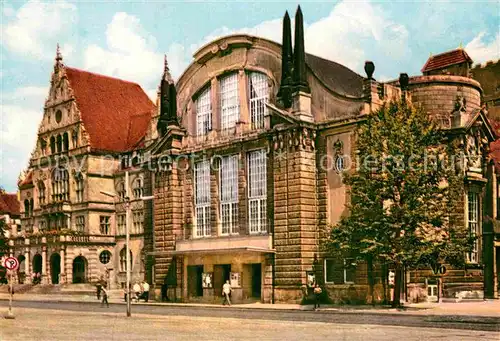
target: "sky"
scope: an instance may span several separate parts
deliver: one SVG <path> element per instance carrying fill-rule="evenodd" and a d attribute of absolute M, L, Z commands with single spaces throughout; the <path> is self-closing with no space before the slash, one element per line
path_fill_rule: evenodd
<path fill-rule="evenodd" d="M 196 49 L 216 38 L 233 33 L 248 33 L 281 42 L 281 20 L 287 9 L 293 19 L 298 3 L 278 1 L 209 1 L 189 2 L 160 0 L 136 1 L 17 1 L 1 0 L 0 7 L 0 186 L 11 192 L 16 191 L 18 175 L 27 167 L 30 155 L 35 145 L 38 127 L 42 118 L 44 101 L 48 94 L 57 43 L 61 45 L 61 51 L 66 65 L 139 83 L 150 97 L 155 97 L 163 69 L 163 55 L 166 54 L 174 78 L 178 78 L 189 64 Z M 401 71 L 416 76 L 429 56 L 462 46 L 477 64 L 500 58 L 500 1 L 345 1 L 300 1 L 305 23 L 305 46 L 307 52 L 341 63 L 362 75 L 364 62 L 371 59 L 376 67 L 374 77 L 379 80 L 396 79 Z"/>

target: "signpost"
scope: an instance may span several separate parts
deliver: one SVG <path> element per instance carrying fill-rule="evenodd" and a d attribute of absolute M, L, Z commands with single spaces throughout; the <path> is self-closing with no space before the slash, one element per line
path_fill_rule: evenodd
<path fill-rule="evenodd" d="M 14 319 L 15 317 L 12 311 L 13 288 L 13 281 L 12 276 L 13 272 L 17 270 L 19 266 L 19 262 L 17 258 L 13 257 L 9 257 L 5 259 L 4 265 L 7 270 L 8 270 L 9 274 L 9 293 L 10 291 L 9 300 L 9 307 L 8 314 L 4 317 L 7 319 Z"/>

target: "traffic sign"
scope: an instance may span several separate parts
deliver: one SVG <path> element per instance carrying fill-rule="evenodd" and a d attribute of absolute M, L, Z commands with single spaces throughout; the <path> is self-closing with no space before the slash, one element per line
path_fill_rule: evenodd
<path fill-rule="evenodd" d="M 9 270 L 13 271 L 17 270 L 19 266 L 19 262 L 17 258 L 13 257 L 7 257 L 5 261 L 5 267 Z"/>

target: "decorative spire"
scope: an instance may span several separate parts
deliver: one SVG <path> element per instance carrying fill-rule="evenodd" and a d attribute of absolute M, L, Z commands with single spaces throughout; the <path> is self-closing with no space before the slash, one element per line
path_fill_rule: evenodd
<path fill-rule="evenodd" d="M 165 134 L 168 126 L 173 125 L 178 126 L 177 112 L 176 91 L 175 85 L 169 69 L 166 55 L 165 54 L 164 63 L 164 71 L 163 76 L 161 81 L 160 92 L 160 116 L 157 124 L 157 128 L 162 136 Z"/>
<path fill-rule="evenodd" d="M 292 81 L 293 58 L 292 46 L 291 31 L 291 24 L 289 14 L 286 10 L 283 20 L 282 43 L 282 70 L 280 87 L 278 95 L 285 108 L 289 108 L 291 105 L 291 87 L 293 80 Z"/>
<path fill-rule="evenodd" d="M 309 86 L 307 80 L 306 74 L 305 55 L 304 35 L 303 20 L 303 16 L 300 5 L 299 5 L 296 12 L 295 19 L 295 40 L 293 56 L 294 60 L 293 79 L 293 83 L 296 90 L 307 92 L 310 92 Z"/>
<path fill-rule="evenodd" d="M 60 47 L 58 42 L 57 44 L 56 51 L 56 59 L 55 57 L 56 62 L 60 63 L 63 59 L 62 55 L 60 51 Z"/>
<path fill-rule="evenodd" d="M 169 83 L 174 83 L 173 79 L 170 73 L 170 70 L 168 66 L 168 63 L 166 53 L 164 56 L 164 67 L 163 80 L 167 81 Z"/>

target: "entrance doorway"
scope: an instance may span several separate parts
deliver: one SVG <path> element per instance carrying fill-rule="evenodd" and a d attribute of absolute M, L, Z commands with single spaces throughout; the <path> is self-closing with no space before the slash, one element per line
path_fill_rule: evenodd
<path fill-rule="evenodd" d="M 231 265 L 229 264 L 222 264 L 218 265 L 214 265 L 214 279 L 213 283 L 214 283 L 215 294 L 218 296 L 222 296 L 222 288 L 224 283 L 228 280 L 230 280 Z"/>
<path fill-rule="evenodd" d="M 204 265 L 196 265 L 192 266 L 187 266 L 188 282 L 188 296 L 190 297 L 194 297 L 203 296 L 202 280 L 203 266 Z"/>
<path fill-rule="evenodd" d="M 25 256 L 23 255 L 19 255 L 18 258 L 19 263 L 19 267 L 17 271 L 18 272 L 18 276 L 19 284 L 24 284 L 25 280 Z"/>
<path fill-rule="evenodd" d="M 79 256 L 74 259 L 73 264 L 73 283 L 84 283 L 86 282 L 87 274 L 87 261 L 84 256 Z"/>
<path fill-rule="evenodd" d="M 251 268 L 252 274 L 251 273 L 252 281 L 252 297 L 259 298 L 261 297 L 261 293 L 262 273 L 262 268 L 260 263 L 256 264 L 251 264 Z"/>
<path fill-rule="evenodd" d="M 51 280 L 52 284 L 59 284 L 59 277 L 61 269 L 60 265 L 61 263 L 61 258 L 59 254 L 54 252 L 51 256 L 50 260 L 51 274 Z"/>
<path fill-rule="evenodd" d="M 40 273 L 41 275 L 42 269 L 42 257 L 40 254 L 36 254 L 33 258 L 33 265 L 32 263 L 33 269 L 33 273 Z"/>

